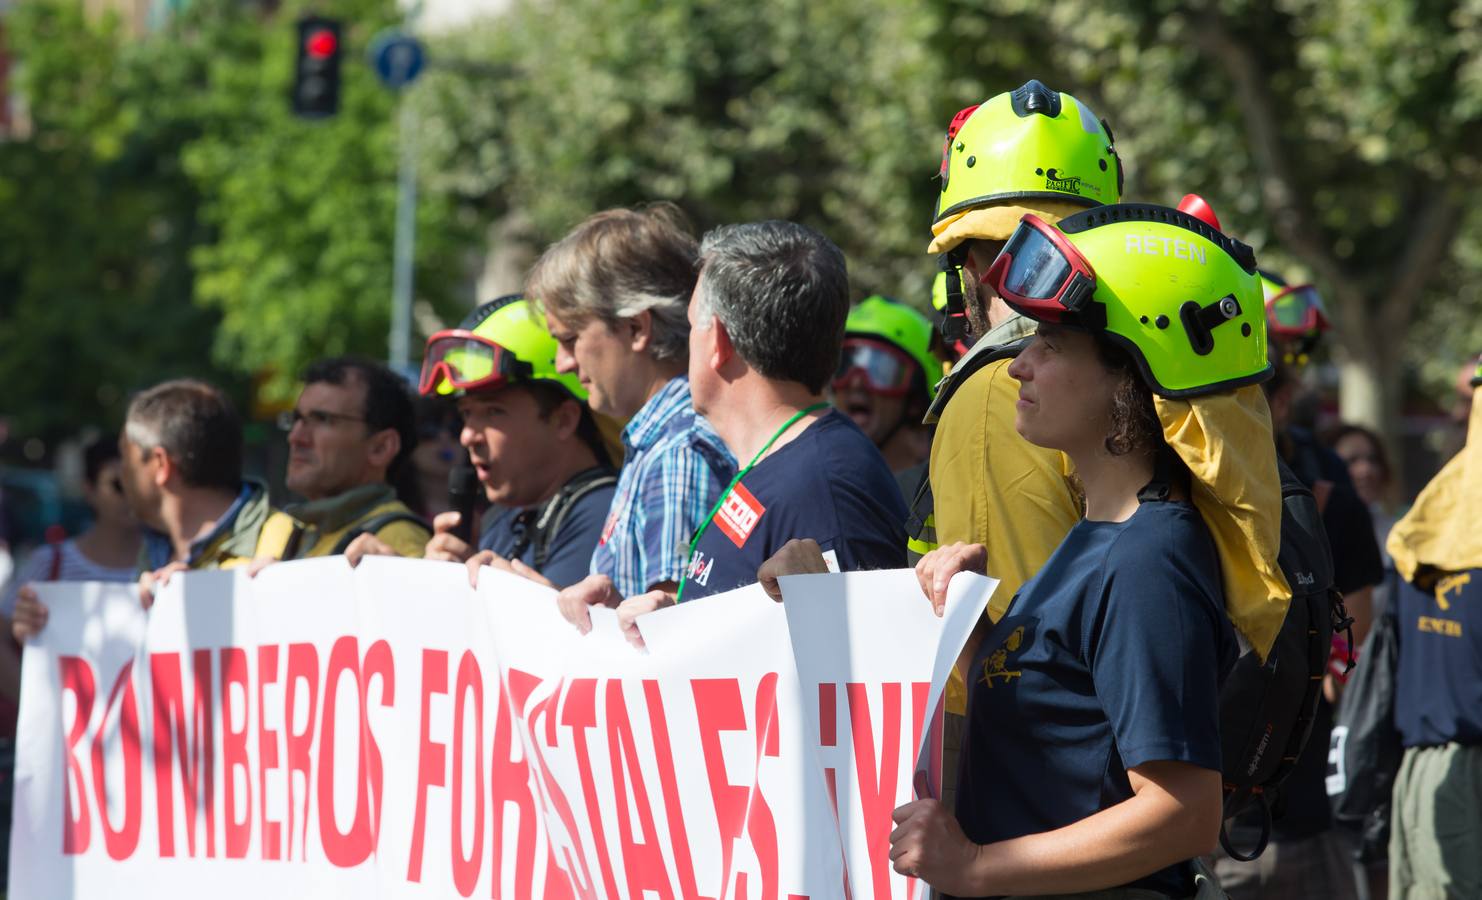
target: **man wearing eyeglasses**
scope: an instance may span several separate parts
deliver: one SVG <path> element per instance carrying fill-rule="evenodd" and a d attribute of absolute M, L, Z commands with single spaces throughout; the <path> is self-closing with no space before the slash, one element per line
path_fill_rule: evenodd
<path fill-rule="evenodd" d="M 317 361 L 305 372 L 305 386 L 294 408 L 280 416 L 279 426 L 287 432 L 289 455 L 286 474 L 286 486 L 305 500 L 284 510 L 304 528 L 290 554 L 293 559 L 340 554 L 361 534 L 372 534 L 401 556 L 421 557 L 432 531 L 399 496 L 395 486 L 412 479 L 410 458 L 417 441 L 413 400 L 399 376 L 380 363 L 353 357 L 338 357 Z"/>

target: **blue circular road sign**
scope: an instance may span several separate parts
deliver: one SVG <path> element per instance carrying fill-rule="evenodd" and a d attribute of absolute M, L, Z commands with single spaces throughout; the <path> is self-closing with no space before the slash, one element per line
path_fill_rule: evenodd
<path fill-rule="evenodd" d="M 370 49 L 370 59 L 372 67 L 383 84 L 394 90 L 400 89 L 412 83 L 419 75 L 424 67 L 425 57 L 423 46 L 418 40 L 400 31 L 389 30 L 377 36 Z"/>

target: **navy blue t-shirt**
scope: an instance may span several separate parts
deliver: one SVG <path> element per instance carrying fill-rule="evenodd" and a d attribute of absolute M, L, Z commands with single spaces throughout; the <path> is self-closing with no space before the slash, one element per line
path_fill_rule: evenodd
<path fill-rule="evenodd" d="M 507 559 L 518 550 L 517 558 L 538 571 L 558 587 L 565 587 L 580 581 L 589 574 L 592 553 L 600 538 L 605 520 L 615 492 L 616 482 L 613 477 L 604 485 L 592 488 L 578 498 L 567 512 L 558 529 L 547 541 L 544 564 L 536 566 L 536 544 L 533 538 L 534 529 L 560 495 L 536 507 L 525 509 L 507 508 L 498 513 L 480 537 L 479 550 L 491 550 Z M 568 484 L 599 474 L 612 474 L 588 470 L 577 475 Z"/>
<path fill-rule="evenodd" d="M 1423 590 L 1412 583 L 1401 581 L 1392 607 L 1397 618 L 1398 658 L 1395 701 L 1395 723 L 1405 747 L 1428 746 L 1455 742 L 1468 745 L 1482 744 L 1482 568 L 1440 577 L 1430 590 Z"/>
<path fill-rule="evenodd" d="M 981 844 L 1050 831 L 1077 822 L 1133 796 L 1127 770 L 1153 761 L 1180 761 L 1216 771 L 1220 770 L 1219 685 L 1239 654 L 1233 631 L 1225 612 L 1218 557 L 1206 527 L 1193 505 L 1174 501 L 1142 504 L 1126 522 L 1080 521 L 1038 573 L 1022 586 L 1004 617 L 984 636 L 969 674 L 969 724 L 960 764 L 957 815 L 968 837 Z M 1188 866 L 1171 866 L 1129 885 L 1184 897 L 1193 891 Z"/>
<path fill-rule="evenodd" d="M 790 539 L 814 539 L 826 553 L 834 552 L 840 571 L 901 568 L 906 566 L 904 523 L 908 513 L 896 480 L 875 445 L 849 418 L 831 409 L 798 436 L 758 463 L 727 496 L 696 546 L 689 563 L 682 599 L 687 601 L 755 583 L 758 567 Z"/>

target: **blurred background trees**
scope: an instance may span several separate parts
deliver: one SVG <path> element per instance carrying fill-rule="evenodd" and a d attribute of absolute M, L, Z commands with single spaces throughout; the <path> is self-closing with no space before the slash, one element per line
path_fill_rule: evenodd
<path fill-rule="evenodd" d="M 957 109 L 1035 77 L 1074 93 L 1111 122 L 1128 169 L 1128 197 L 1172 204 L 1190 190 L 1207 196 L 1231 232 L 1255 245 L 1264 266 L 1320 286 L 1338 326 L 1332 354 L 1341 374 L 1343 415 L 1395 431 L 1401 410 L 1440 393 L 1463 358 L 1482 349 L 1482 220 L 1470 202 L 1482 178 L 1482 2 L 1417 0 L 1143 0 L 1115 8 L 1085 0 L 974 2 L 947 0 L 548 0 L 527 2 L 427 40 L 432 68 L 406 95 L 422 123 L 417 292 L 423 327 L 452 319 L 486 293 L 514 288 L 532 255 L 588 212 L 664 198 L 681 204 L 700 227 L 757 217 L 793 217 L 826 231 L 847 250 L 857 293 L 886 292 L 924 305 L 934 265 L 925 250 L 943 129 Z M 59 0 L 26 0 L 3 23 L 33 124 L 30 134 L 0 144 L 0 364 L 16 429 L 54 435 L 115 412 L 126 391 L 169 373 L 206 373 L 283 397 L 308 358 L 345 350 L 385 354 L 396 160 L 395 97 L 377 85 L 363 61 L 370 36 L 399 17 L 390 0 L 331 0 L 313 9 L 347 20 L 343 103 L 336 119 L 306 124 L 287 110 L 295 10 L 197 0 L 141 38 Z"/>

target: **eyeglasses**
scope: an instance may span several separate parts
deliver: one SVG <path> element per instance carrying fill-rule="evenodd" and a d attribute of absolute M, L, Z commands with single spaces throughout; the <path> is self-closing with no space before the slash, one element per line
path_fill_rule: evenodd
<path fill-rule="evenodd" d="M 301 422 L 306 422 L 314 428 L 322 428 L 327 427 L 339 421 L 358 422 L 365 422 L 365 418 L 319 410 L 301 411 L 297 409 L 281 412 L 277 419 L 278 428 L 286 432 L 290 431 Z"/>

